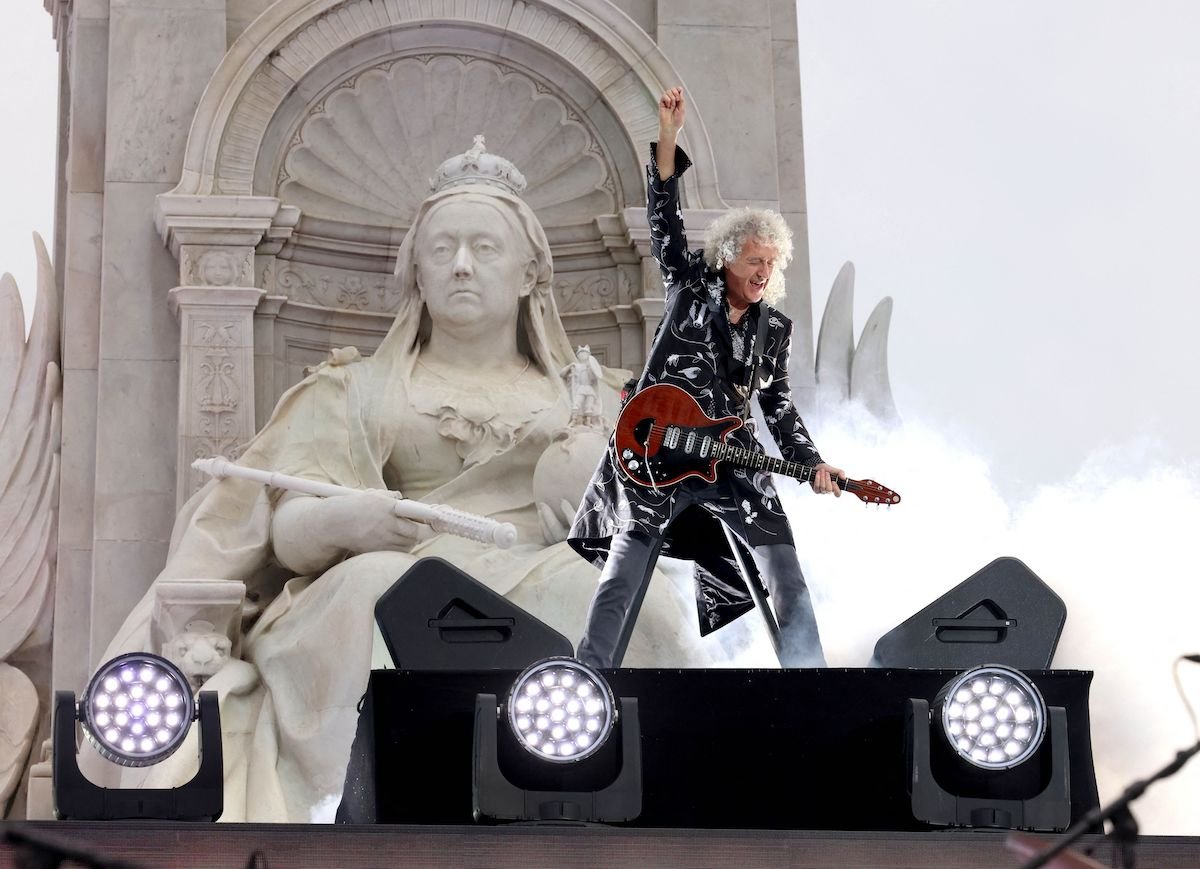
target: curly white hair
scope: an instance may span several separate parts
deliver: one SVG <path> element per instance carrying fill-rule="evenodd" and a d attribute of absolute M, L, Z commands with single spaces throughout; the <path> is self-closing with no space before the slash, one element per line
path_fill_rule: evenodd
<path fill-rule="evenodd" d="M 764 291 L 764 301 L 775 307 L 785 296 L 783 272 L 793 256 L 793 233 L 780 213 L 772 210 L 744 207 L 729 211 L 715 219 L 709 226 L 707 241 L 704 248 L 704 259 L 709 268 L 718 271 L 728 263 L 736 260 L 747 240 L 754 240 L 774 248 L 778 257 L 775 268 Z"/>

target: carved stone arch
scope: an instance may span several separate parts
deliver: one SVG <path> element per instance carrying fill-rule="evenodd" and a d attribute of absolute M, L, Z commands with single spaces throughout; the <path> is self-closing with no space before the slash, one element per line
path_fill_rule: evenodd
<path fill-rule="evenodd" d="M 555 261 L 554 291 L 568 335 L 606 365 L 637 369 L 662 311 L 661 288 L 641 210 L 645 148 L 657 131 L 657 94 L 681 78 L 645 31 L 608 0 L 275 0 L 234 42 L 212 76 L 192 119 L 179 184 L 156 200 L 155 223 L 180 264 L 180 285 L 169 296 L 181 323 L 178 493 L 181 501 L 202 482 L 188 469 L 192 458 L 213 453 L 216 434 L 227 444 L 244 442 L 266 419 L 278 396 L 333 348 L 354 345 L 369 355 L 386 332 L 399 300 L 389 272 L 425 182 L 443 159 L 468 148 L 475 133 L 487 134 L 489 149 L 516 162 L 532 183 L 525 196 L 545 226 Z M 396 106 L 397 81 L 406 88 L 424 88 L 429 81 L 464 92 L 482 86 L 511 117 L 493 117 L 495 129 L 480 128 L 469 111 L 441 112 L 425 97 Z M 699 112 L 693 107 L 682 141 L 695 161 L 684 198 L 688 208 L 711 210 L 726 207 L 718 193 L 714 156 Z M 237 337 L 236 347 L 224 348 L 236 399 L 213 420 L 203 395 L 213 352 L 195 330 L 216 317 Z M 426 148 L 398 170 L 386 140 L 390 134 Z M 227 269 L 202 268 L 219 260 L 238 265 Z M 401 121 L 418 124 L 408 136 Z"/>
<path fill-rule="evenodd" d="M 565 271 L 610 257 L 611 225 L 628 205 L 640 205 L 644 195 L 641 161 L 614 114 L 589 83 L 571 67 L 536 47 L 510 43 L 501 57 L 489 39 L 451 24 L 372 36 L 346 46 L 312 68 L 303 83 L 281 101 L 262 135 L 250 190 L 255 197 L 272 197 L 302 215 L 281 257 L 373 272 L 389 272 L 396 247 L 420 201 L 429 193 L 429 177 L 443 160 L 468 148 L 476 133 L 485 133 L 489 150 L 515 161 L 529 181 L 524 196 L 544 224 L 558 263 Z"/>
<path fill-rule="evenodd" d="M 659 91 L 681 79 L 647 33 L 607 0 L 310 0 L 278 0 L 243 32 L 217 69 L 200 102 L 191 129 L 177 195 L 251 195 L 264 136 L 279 106 L 292 92 L 305 87 L 307 74 L 336 52 L 361 41 L 414 28 L 448 23 L 471 28 L 495 41 L 498 55 L 513 44 L 537 45 L 570 66 L 594 88 L 618 120 L 628 141 L 638 150 L 655 135 L 657 123 L 655 97 Z M 702 119 L 694 109 L 684 137 L 694 160 L 690 207 L 724 208 L 717 187 L 715 162 Z"/>

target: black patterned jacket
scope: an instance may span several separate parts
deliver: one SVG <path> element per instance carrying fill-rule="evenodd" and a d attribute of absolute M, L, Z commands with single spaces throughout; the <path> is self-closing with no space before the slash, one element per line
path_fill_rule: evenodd
<path fill-rule="evenodd" d="M 693 479 L 656 491 L 628 481 L 617 468 L 609 451 L 605 454 L 583 496 L 568 539 L 577 553 L 602 566 L 613 534 L 635 530 L 654 537 L 665 534 L 663 554 L 696 560 L 702 634 L 714 629 L 749 607 L 744 584 L 733 567 L 725 537 L 711 519 L 722 519 L 745 545 L 794 542 L 770 473 L 722 465 L 716 485 Z M 636 389 L 659 383 L 676 385 L 692 395 L 706 414 L 714 418 L 741 415 L 742 401 L 737 387 L 745 385 L 749 372 L 734 356 L 722 274 L 707 268 L 700 250 L 688 250 L 677 185 L 691 161 L 680 147 L 676 151 L 676 173 L 665 181 L 660 180 L 652 146 L 648 174 L 648 215 L 653 253 L 659 263 L 666 292 L 666 307 Z M 767 328 L 755 389 L 768 429 L 785 459 L 813 466 L 822 461 L 791 399 L 788 375 L 792 322 L 764 302 L 752 305 L 745 316 L 751 319 L 745 346 L 747 357 L 757 329 Z M 718 487 L 700 508 L 691 508 L 667 527 L 671 503 L 680 486 L 702 487 Z M 745 427 L 730 435 L 740 446 L 762 451 L 762 447 Z"/>

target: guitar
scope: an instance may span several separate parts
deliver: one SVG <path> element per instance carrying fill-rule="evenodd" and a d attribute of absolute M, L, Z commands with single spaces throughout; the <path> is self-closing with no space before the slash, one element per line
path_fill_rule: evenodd
<path fill-rule="evenodd" d="M 626 477 L 641 486 L 653 488 L 671 485 L 693 476 L 715 483 L 719 462 L 782 474 L 806 482 L 815 474 L 814 468 L 737 446 L 725 440 L 729 434 L 743 426 L 743 420 L 736 416 L 714 419 L 708 417 L 693 397 L 678 387 L 666 384 L 649 386 L 635 395 L 622 410 L 616 424 L 613 445 L 615 462 Z M 835 479 L 836 485 L 867 503 L 890 506 L 901 502 L 900 495 L 872 480 Z"/>

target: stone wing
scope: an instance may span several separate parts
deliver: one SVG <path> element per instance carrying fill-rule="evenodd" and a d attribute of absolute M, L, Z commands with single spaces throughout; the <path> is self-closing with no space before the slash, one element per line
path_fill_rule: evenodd
<path fill-rule="evenodd" d="M 34 318 L 28 342 L 24 333 L 24 315 L 16 283 L 8 273 L 0 277 L 0 662 L 17 650 L 34 629 L 51 592 L 57 537 L 57 511 L 60 447 L 61 379 L 59 364 L 59 318 L 53 268 L 41 237 L 34 236 L 38 265 L 38 284 Z"/>

